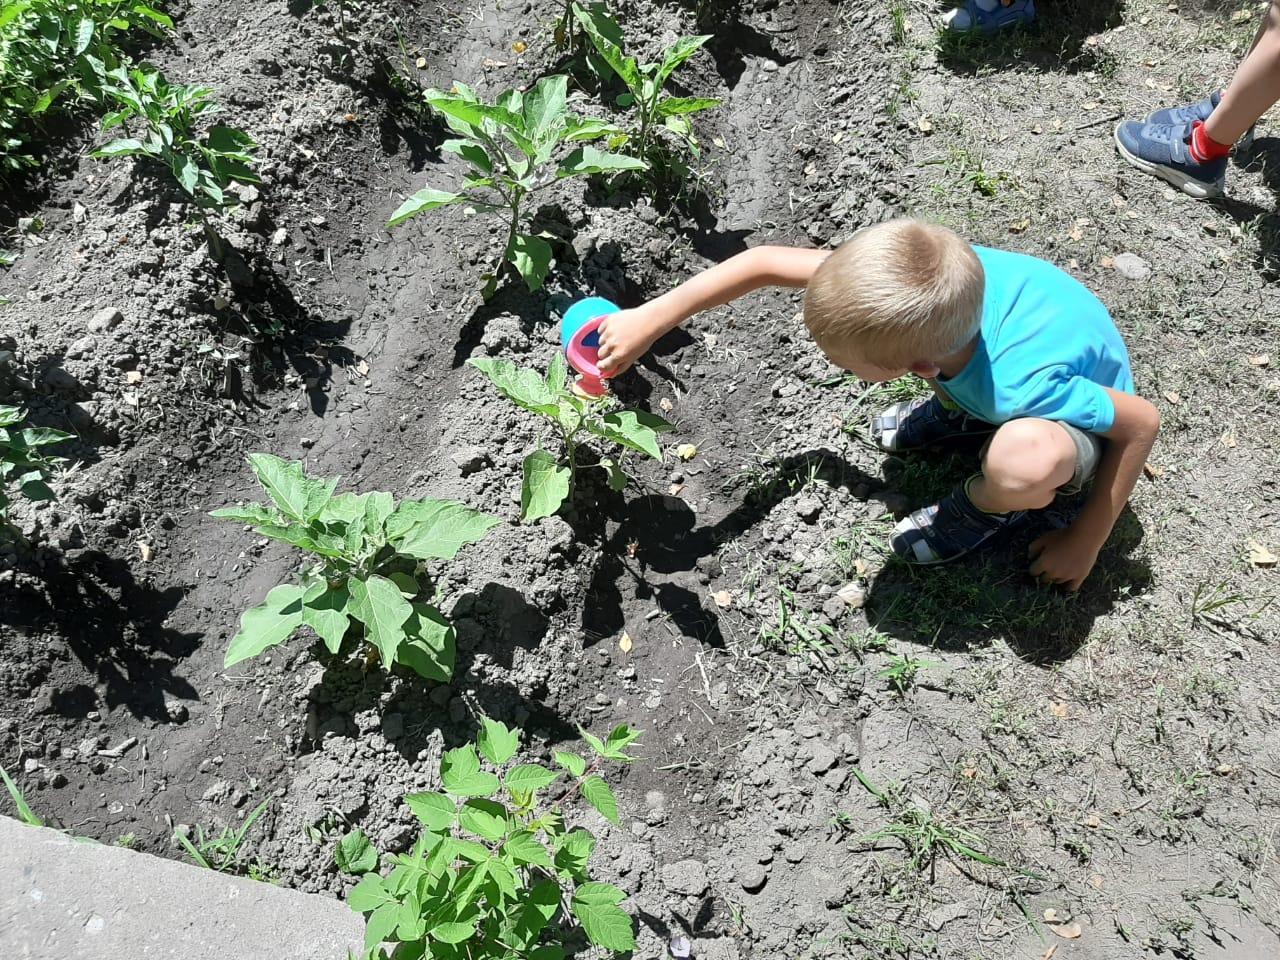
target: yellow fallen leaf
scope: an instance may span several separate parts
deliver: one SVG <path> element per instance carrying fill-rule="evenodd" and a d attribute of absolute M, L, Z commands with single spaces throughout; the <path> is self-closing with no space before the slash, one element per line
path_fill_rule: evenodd
<path fill-rule="evenodd" d="M 126 382 L 133 385 L 140 384 L 144 379 L 143 374 L 139 371 L 133 370 L 135 371 L 128 371 L 125 376 Z"/>
<path fill-rule="evenodd" d="M 933 131 L 934 126 L 930 120 L 926 117 L 922 115 L 917 122 L 917 128 L 922 132 L 927 134 Z"/>
<path fill-rule="evenodd" d="M 712 598 L 718 607 L 722 609 L 728 609 L 732 606 L 733 600 L 732 594 L 726 590 L 721 590 L 713 593 Z"/>
<path fill-rule="evenodd" d="M 512 50 L 517 54 L 523 54 L 528 48 L 526 42 L 517 40 L 512 45 Z"/>
<path fill-rule="evenodd" d="M 423 69 L 427 66 L 427 62 L 426 58 L 421 56 L 416 59 L 415 64 L 418 69 Z"/>
<path fill-rule="evenodd" d="M 1068 718 L 1069 712 L 1067 704 L 1053 701 L 1050 705 L 1050 711 L 1053 716 L 1057 718 L 1064 719 Z"/>
<path fill-rule="evenodd" d="M 633 648 L 633 642 L 628 633 L 624 631 L 621 635 L 618 644 L 619 649 L 624 653 L 630 653 Z"/>
<path fill-rule="evenodd" d="M 670 413 L 673 409 L 673 403 L 668 397 L 662 397 L 659 401 L 660 409 L 665 413 Z"/>
<path fill-rule="evenodd" d="M 1175 391 L 1168 390 L 1170 391 L 1164 391 L 1164 396 L 1170 403 L 1177 404 L 1181 402 L 1180 394 Z"/>
<path fill-rule="evenodd" d="M 698 447 L 690 442 L 678 445 L 676 449 L 676 454 L 678 458 L 684 461 L 688 461 L 694 458 L 698 452 Z"/>
<path fill-rule="evenodd" d="M 1010 232 L 1017 234 L 1023 233 L 1030 227 L 1031 223 L 1030 218 L 1024 218 L 1009 225 Z"/>
<path fill-rule="evenodd" d="M 1056 935 L 1064 939 L 1077 939 L 1081 936 L 1083 931 L 1079 923 L 1074 922 L 1067 924 L 1049 924 L 1048 929 Z"/>
<path fill-rule="evenodd" d="M 1280 560 L 1274 552 L 1257 540 L 1248 540 L 1247 545 L 1248 551 L 1247 556 L 1248 562 L 1255 566 L 1266 568 L 1275 566 Z"/>
<path fill-rule="evenodd" d="M 1271 360 L 1270 356 L 1266 354 L 1251 356 L 1248 359 L 1249 364 L 1253 366 L 1262 368 L 1266 367 L 1270 364 Z"/>

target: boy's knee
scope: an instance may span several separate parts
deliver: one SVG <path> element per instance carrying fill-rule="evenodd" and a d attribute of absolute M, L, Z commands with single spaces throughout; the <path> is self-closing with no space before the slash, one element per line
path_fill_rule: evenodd
<path fill-rule="evenodd" d="M 1067 432 L 1051 421 L 1029 418 L 1010 421 L 999 428 L 993 437 L 984 458 L 983 471 L 988 480 L 1011 492 L 1026 494 L 1044 492 L 1047 502 L 1051 501 L 1057 488 L 1068 482 L 1074 472 L 1075 448 Z"/>

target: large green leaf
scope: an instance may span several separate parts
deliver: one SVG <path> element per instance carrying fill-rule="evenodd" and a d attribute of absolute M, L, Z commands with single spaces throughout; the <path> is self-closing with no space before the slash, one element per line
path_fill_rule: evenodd
<path fill-rule="evenodd" d="M 636 60 L 624 54 L 622 47 L 622 32 L 620 27 L 607 12 L 602 3 L 587 8 L 574 4 L 573 11 L 596 50 L 609 66 L 634 94 L 639 95 L 643 79 Z"/>
<path fill-rule="evenodd" d="M 426 679 L 444 682 L 451 680 L 456 662 L 456 632 L 452 625 L 437 608 L 427 603 L 417 602 L 412 604 L 413 613 L 404 624 L 405 640 L 398 652 L 399 661 Z"/>
<path fill-rule="evenodd" d="M 281 584 L 271 590 L 262 604 L 246 611 L 242 616 L 240 629 L 229 645 L 224 658 L 224 667 L 228 667 L 259 654 L 267 649 L 284 641 L 304 622 L 302 598 L 305 591 L 302 586 L 291 584 Z"/>
<path fill-rule="evenodd" d="M 388 891 L 384 878 L 370 872 L 352 890 L 347 899 L 348 906 L 354 911 L 362 913 L 372 911 L 383 905 L 394 902 L 394 896 Z"/>
<path fill-rule="evenodd" d="M 717 98 L 693 97 L 668 97 L 660 102 L 657 107 L 657 116 L 663 117 L 690 114 L 713 108 L 721 104 L 721 100 Z"/>
<path fill-rule="evenodd" d="M 446 791 L 457 796 L 474 797 L 489 797 L 499 789 L 499 780 L 495 775 L 481 770 L 479 758 L 474 744 L 467 744 L 461 747 L 444 752 L 441 763 L 441 781 Z"/>
<path fill-rule="evenodd" d="M 431 791 L 406 795 L 403 799 L 417 818 L 432 832 L 442 833 L 451 829 L 457 818 L 457 811 L 454 800 L 442 794 Z"/>
<path fill-rule="evenodd" d="M 527 947 L 536 942 L 543 930 L 560 908 L 562 894 L 558 883 L 553 879 L 547 879 L 537 884 L 528 891 L 521 904 L 512 929 L 513 936 L 518 946 Z M 562 960 L 564 953 L 558 945 L 549 945 L 556 953 L 546 953 L 544 948 L 539 948 L 528 954 L 529 960 Z M 527 859 L 516 857 L 520 862 L 529 863 L 550 869 L 550 865 Z M 516 840 L 517 835 L 512 836 L 512 843 Z M 511 841 L 506 849 L 511 850 Z M 541 849 L 541 845 L 531 841 Z"/>
<path fill-rule="evenodd" d="M 437 90 L 428 90 L 423 97 L 433 109 L 447 117 L 452 117 L 467 125 L 483 128 L 486 122 L 520 132 L 524 126 L 524 117 L 503 106 L 483 104 L 474 99 L 461 96 L 452 96 Z"/>
<path fill-rule="evenodd" d="M 571 907 L 574 914 L 593 943 L 606 949 L 621 952 L 634 950 L 635 942 L 631 917 L 617 905 L 625 899 L 625 892 L 607 883 L 589 882 L 580 885 L 575 889 Z"/>
<path fill-rule="evenodd" d="M 539 449 L 529 454 L 524 460 L 521 496 L 521 516 L 527 523 L 554 514 L 568 497 L 572 474 L 569 468 L 559 466 L 555 457 L 546 451 Z"/>
<path fill-rule="evenodd" d="M 394 513 L 387 519 L 385 527 L 388 539 L 399 553 L 419 559 L 452 559 L 462 546 L 476 542 L 483 538 L 490 529 L 502 522 L 501 518 L 480 512 L 455 501 L 429 499 L 402 501 Z"/>
<path fill-rule="evenodd" d="M 605 415 L 598 420 L 588 418 L 584 423 L 584 427 L 591 432 L 631 449 L 642 452 L 655 459 L 661 459 L 662 454 L 658 444 L 658 435 L 662 432 L 672 429 L 672 425 L 659 416 L 645 411 L 622 410 Z"/>
<path fill-rule="evenodd" d="M 539 764 L 534 763 L 518 764 L 509 770 L 504 777 L 504 783 L 507 789 L 514 793 L 531 793 L 544 788 L 549 785 L 557 779 L 558 774 Z"/>
<path fill-rule="evenodd" d="M 349 603 L 349 593 L 344 583 L 332 588 L 325 579 L 319 579 L 308 588 L 303 598 L 303 623 L 311 628 L 321 639 L 332 654 L 338 653 L 350 623 L 346 610 Z"/>
<path fill-rule="evenodd" d="M 557 395 L 537 372 L 531 369 L 518 367 L 506 360 L 489 358 L 470 358 L 467 363 L 481 371 L 504 397 L 524 409 L 554 419 L 559 415 L 560 408 Z"/>
<path fill-rule="evenodd" d="M 421 213 L 458 202 L 464 198 L 463 194 L 446 192 L 427 187 L 418 191 L 406 199 L 396 210 L 388 220 L 386 226 L 391 228 L 399 225 Z"/>
<path fill-rule="evenodd" d="M 581 787 L 583 795 L 588 802 L 609 821 L 615 824 L 620 824 L 618 805 L 614 794 L 604 779 L 597 775 L 592 775 L 582 781 Z"/>
<path fill-rule="evenodd" d="M 260 483 L 282 512 L 288 517 L 307 523 L 316 518 L 330 499 L 337 484 L 337 478 L 326 479 L 307 477 L 300 461 L 286 461 L 269 454 L 255 453 L 248 456 L 251 466 Z"/>
<path fill-rule="evenodd" d="M 15 406 L 4 405 L 0 405 L 0 427 L 10 426 L 20 422 L 26 417 L 26 410 Z"/>
<path fill-rule="evenodd" d="M 563 160 L 557 172 L 558 177 L 564 177 L 630 170 L 640 170 L 647 169 L 648 165 L 645 161 L 628 155 L 605 152 L 590 144 L 586 144 L 575 150 Z"/>
<path fill-rule="evenodd" d="M 462 157 L 478 170 L 485 174 L 493 174 L 493 161 L 482 144 L 470 139 L 450 139 L 441 144 L 441 150 L 453 153 Z"/>
<path fill-rule="evenodd" d="M 376 869 L 378 864 L 378 854 L 368 838 L 357 828 L 341 838 L 335 848 L 335 862 L 342 872 L 358 875 L 368 873 Z"/>
<path fill-rule="evenodd" d="M 708 41 L 713 38 L 711 34 L 681 38 L 664 51 L 663 59 L 654 77 L 654 83 L 659 89 L 663 86 L 670 75 L 692 56 Z"/>
<path fill-rule="evenodd" d="M 405 636 L 404 624 L 414 613 L 413 607 L 401 594 L 394 582 L 375 573 L 364 580 L 353 578 L 347 584 L 350 597 L 346 612 L 365 624 L 367 640 L 379 650 L 384 666 L 389 668 L 397 659 L 397 654 Z"/>
<path fill-rule="evenodd" d="M 565 119 L 568 76 L 561 74 L 541 78 L 523 97 L 522 106 L 525 132 L 536 144 L 540 144 L 549 138 L 554 140 Z"/>
<path fill-rule="evenodd" d="M 503 851 L 519 863 L 542 867 L 550 871 L 552 867 L 552 862 L 548 850 L 536 837 L 531 831 L 524 830 L 512 834 L 504 844 Z"/>
<path fill-rule="evenodd" d="M 242 506 L 230 506 L 211 511 L 210 516 L 218 518 L 228 519 L 251 525 L 267 524 L 277 526 L 282 525 L 285 518 L 276 509 L 260 504 L 246 504 Z"/>
<path fill-rule="evenodd" d="M 578 827 L 557 839 L 554 859 L 557 869 L 568 873 L 576 878 L 584 878 L 586 868 L 596 844 L 595 838 L 588 830 Z"/>
<path fill-rule="evenodd" d="M 482 717 L 481 728 L 477 741 L 480 753 L 488 760 L 496 766 L 504 765 L 517 751 L 519 744 L 519 733 L 500 722 L 486 716 Z"/>
<path fill-rule="evenodd" d="M 504 838 L 508 830 L 509 814 L 501 804 L 491 800 L 480 798 L 472 798 L 464 803 L 458 811 L 458 823 L 461 828 L 487 841 L 496 842 Z"/>
<path fill-rule="evenodd" d="M 537 291 L 541 288 L 549 271 L 553 253 L 551 246 L 541 237 L 517 233 L 506 253 L 508 259 L 525 282 L 530 291 Z"/>
<path fill-rule="evenodd" d="M 565 132 L 562 139 L 567 142 L 584 141 L 623 135 L 624 131 L 615 124 L 602 119 L 584 118 L 569 116 L 566 120 Z"/>

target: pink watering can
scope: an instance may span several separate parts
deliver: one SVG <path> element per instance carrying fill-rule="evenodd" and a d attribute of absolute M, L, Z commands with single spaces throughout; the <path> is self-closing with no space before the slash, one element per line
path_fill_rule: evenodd
<path fill-rule="evenodd" d="M 600 397 L 608 393 L 606 377 L 598 367 L 599 336 L 598 329 L 602 320 L 608 315 L 620 312 L 620 308 L 609 300 L 599 297 L 588 297 L 574 303 L 565 313 L 561 321 L 561 343 L 568 362 L 580 375 L 575 387 L 587 396 Z"/>

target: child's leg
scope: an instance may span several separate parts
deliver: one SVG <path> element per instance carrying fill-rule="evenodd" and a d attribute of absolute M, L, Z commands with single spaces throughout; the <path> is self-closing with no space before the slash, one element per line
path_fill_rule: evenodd
<path fill-rule="evenodd" d="M 968 486 L 968 494 L 974 505 L 986 513 L 1002 513 L 1043 508 L 1052 503 L 1058 489 L 1069 483 L 1075 474 L 1078 454 L 1076 444 L 1066 429 L 1057 422 L 1035 418 L 1022 418 L 1005 423 L 994 434 L 983 458 L 982 474 L 973 478 Z"/>
<path fill-rule="evenodd" d="M 1213 112 L 1205 122 L 1204 131 L 1215 143 L 1229 145 L 1240 139 L 1250 127 L 1280 99 L 1280 7 L 1273 1 L 1255 38 L 1253 47 L 1241 63 Z"/>

